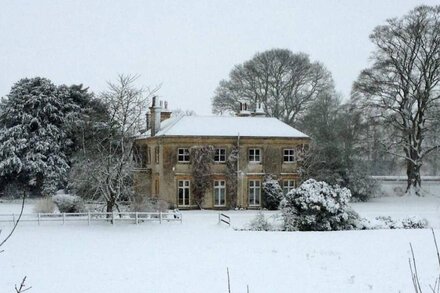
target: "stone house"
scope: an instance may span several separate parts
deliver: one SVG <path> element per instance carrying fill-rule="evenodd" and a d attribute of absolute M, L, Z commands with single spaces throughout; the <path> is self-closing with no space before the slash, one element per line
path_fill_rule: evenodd
<path fill-rule="evenodd" d="M 285 193 L 295 187 L 299 180 L 298 168 L 311 139 L 306 135 L 275 118 L 266 117 L 261 108 L 251 113 L 244 104 L 237 116 L 191 116 L 179 115 L 173 118 L 167 108 L 153 100 L 153 105 L 147 115 L 147 131 L 136 138 L 135 145 L 141 159 L 139 166 L 135 171 L 135 189 L 137 193 L 166 201 L 176 208 L 196 208 L 197 206 L 193 198 L 191 159 L 190 152 L 192 148 L 199 146 L 211 146 L 213 153 L 210 178 L 211 182 L 210 187 L 205 193 L 202 208 L 224 209 L 233 207 L 254 208 L 261 208 L 264 200 L 262 185 L 265 174 L 275 175 Z"/>

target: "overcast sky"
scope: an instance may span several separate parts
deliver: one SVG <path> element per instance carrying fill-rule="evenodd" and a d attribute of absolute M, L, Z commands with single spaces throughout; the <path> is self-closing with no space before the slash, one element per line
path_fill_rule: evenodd
<path fill-rule="evenodd" d="M 233 66 L 249 59 L 257 52 L 275 48 L 287 48 L 294 52 L 302 51 L 310 55 L 311 59 L 321 61 L 332 73 L 338 90 L 344 98 L 348 98 L 352 84 L 361 70 L 367 66 L 372 47 L 368 37 L 374 27 L 383 23 L 387 18 L 401 16 L 419 4 L 439 4 L 439 0 L 435 1 L 398 0 L 392 1 L 220 1 L 97 1 L 1 0 L 0 11 L 0 96 L 5 96 L 15 82 L 24 77 L 44 76 L 59 84 L 82 83 L 98 93 L 106 88 L 106 82 L 115 79 L 119 73 L 140 75 L 138 85 L 151 86 L 162 85 L 159 94 L 162 99 L 168 100 L 171 108 L 190 109 L 204 115 L 211 114 L 211 97 L 220 80 L 226 78 Z"/>

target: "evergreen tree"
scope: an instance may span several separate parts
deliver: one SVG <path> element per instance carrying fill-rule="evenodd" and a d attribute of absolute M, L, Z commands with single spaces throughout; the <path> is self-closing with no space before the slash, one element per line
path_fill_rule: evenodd
<path fill-rule="evenodd" d="M 270 174 L 269 174 L 267 175 L 266 175 L 263 182 L 264 200 L 264 205 L 267 209 L 271 210 L 275 210 L 278 209 L 280 203 L 283 197 L 283 191 L 278 181 L 274 175 Z"/>
<path fill-rule="evenodd" d="M 66 103 L 68 91 L 58 88 L 48 79 L 37 77 L 32 79 L 26 78 L 18 81 L 12 88 L 6 99 L 2 100 L 0 106 L 2 114 L 0 118 L 0 175 L 4 181 L 19 181 L 43 195 L 49 195 L 54 194 L 60 184 L 66 177 L 69 168 L 68 159 L 65 153 L 67 133 L 64 129 L 69 110 L 75 108 L 74 104 Z"/>

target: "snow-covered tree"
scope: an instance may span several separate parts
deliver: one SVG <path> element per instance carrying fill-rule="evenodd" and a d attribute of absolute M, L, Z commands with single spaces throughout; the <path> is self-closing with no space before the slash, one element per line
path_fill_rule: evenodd
<path fill-rule="evenodd" d="M 70 105 L 66 99 L 68 91 L 58 88 L 48 79 L 38 77 L 30 79 L 26 78 L 19 81 L 14 85 L 6 98 L 1 101 L 0 134 L 0 177 L 4 180 L 19 181 L 23 182 L 43 195 L 49 195 L 54 194 L 60 183 L 65 180 L 69 166 L 65 152 L 68 142 L 65 127 L 68 115 L 67 109 L 73 109 L 77 107 L 73 104 Z"/>
<path fill-rule="evenodd" d="M 421 180 L 421 168 L 426 157 L 440 147 L 437 141 L 429 138 L 434 134 L 438 125 L 437 113 L 440 109 L 440 6 L 419 6 L 403 17 L 388 20 L 386 24 L 376 27 L 370 37 L 375 46 L 375 50 L 372 57 L 373 63 L 369 68 L 363 70 L 354 86 L 354 98 L 361 100 L 366 110 L 381 118 L 382 125 L 390 127 L 393 136 L 387 138 L 382 142 L 390 153 L 405 160 L 407 177 L 407 193 L 413 193 L 420 194 Z"/>
<path fill-rule="evenodd" d="M 117 82 L 109 83 L 109 88 L 99 96 L 106 109 L 102 118 L 95 121 L 91 121 L 91 125 L 88 126 L 94 138 L 87 143 L 78 155 L 70 177 L 71 185 L 74 191 L 88 189 L 89 193 L 84 192 L 80 195 L 92 197 L 105 199 L 107 212 L 113 212 L 114 207 L 118 208 L 118 202 L 122 199 L 127 199 L 133 195 L 132 181 L 132 170 L 135 165 L 133 158 L 133 142 L 134 136 L 140 129 L 144 118 L 143 114 L 147 107 L 149 97 L 158 89 L 146 90 L 134 86 L 137 76 L 131 76 L 119 75 Z"/>
<path fill-rule="evenodd" d="M 348 203 L 352 193 L 346 188 L 341 188 L 338 186 L 332 186 L 324 182 L 319 182 L 313 179 L 309 179 L 302 184 L 297 188 L 290 191 L 281 202 L 281 208 L 284 221 L 284 229 L 288 231 L 293 231 L 297 230 L 304 231 L 323 231 L 352 229 L 354 221 L 358 218 L 357 214 L 350 209 Z"/>
<path fill-rule="evenodd" d="M 275 210 L 279 208 L 280 201 L 282 200 L 283 196 L 283 191 L 278 181 L 274 175 L 270 174 L 269 174 L 265 176 L 263 183 L 264 201 L 264 205 L 267 209 L 271 210 Z"/>

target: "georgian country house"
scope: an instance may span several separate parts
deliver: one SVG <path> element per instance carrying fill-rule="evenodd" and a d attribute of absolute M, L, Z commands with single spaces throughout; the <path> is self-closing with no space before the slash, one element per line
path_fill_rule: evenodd
<path fill-rule="evenodd" d="M 207 178 L 211 181 L 204 195 L 201 208 L 223 209 L 236 207 L 243 208 L 261 208 L 264 201 L 263 181 L 266 174 L 275 175 L 285 193 L 295 187 L 299 179 L 298 168 L 311 140 L 308 136 L 275 118 L 268 118 L 260 107 L 252 112 L 248 110 L 246 104 L 242 104 L 239 113 L 235 116 L 192 116 L 178 115 L 173 118 L 166 104 L 159 103 L 155 98 L 147 116 L 147 131 L 136 137 L 135 143 L 137 151 L 141 160 L 135 172 L 135 189 L 138 194 L 164 200 L 178 208 L 198 208 L 194 199 L 194 179 L 192 174 L 191 149 L 195 147 L 210 146 L 213 158 Z"/>

